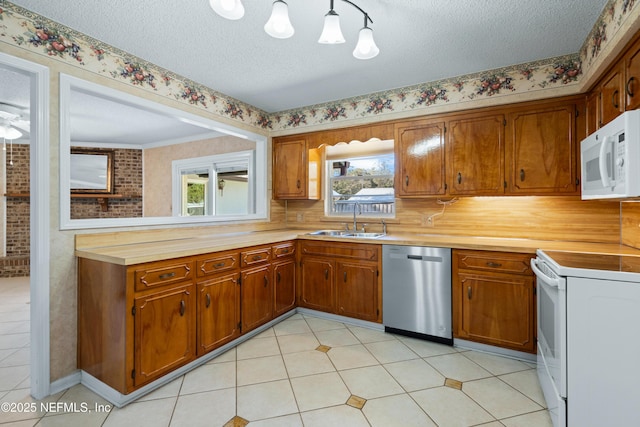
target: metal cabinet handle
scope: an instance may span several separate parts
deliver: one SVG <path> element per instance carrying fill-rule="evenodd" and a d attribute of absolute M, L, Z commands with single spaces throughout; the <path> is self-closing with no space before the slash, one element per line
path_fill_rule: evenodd
<path fill-rule="evenodd" d="M 635 79 L 634 77 L 630 77 L 626 85 L 626 92 L 628 96 L 632 97 L 634 96 L 634 92 L 631 89 L 631 85 Z"/>
<path fill-rule="evenodd" d="M 619 91 L 617 90 L 615 90 L 612 95 L 612 103 L 615 109 L 616 107 L 616 110 L 619 106 L 619 105 L 616 100 L 616 98 L 619 93 Z"/>
<path fill-rule="evenodd" d="M 159 275 L 159 279 L 162 280 L 163 280 L 175 277 L 176 273 L 174 272 L 170 272 L 172 273 L 167 273 Z"/>
<path fill-rule="evenodd" d="M 523 181 L 525 180 L 525 173 L 524 169 L 520 169 L 520 180 Z"/>
<path fill-rule="evenodd" d="M 497 268 L 502 266 L 502 264 L 501 263 L 491 262 L 487 262 L 486 265 L 490 267 Z"/>
<path fill-rule="evenodd" d="M 264 287 L 267 287 L 268 285 L 268 276 L 266 275 L 264 275 Z"/>
<path fill-rule="evenodd" d="M 299 190 L 301 187 L 301 182 L 298 178 L 296 185 L 296 186 Z"/>
<path fill-rule="evenodd" d="M 408 188 L 409 182 L 409 177 L 407 174 L 405 177 L 405 186 L 407 186 Z"/>
<path fill-rule="evenodd" d="M 211 299 L 210 294 L 207 293 L 206 296 L 206 305 L 205 303 L 206 308 L 209 308 L 211 303 Z"/>
<path fill-rule="evenodd" d="M 253 257 L 253 261 L 257 261 L 261 260 L 261 256 L 259 255 L 254 255 Z"/>
<path fill-rule="evenodd" d="M 472 297 L 472 288 L 473 287 L 469 286 L 468 285 L 467 292 L 468 299 L 471 299 Z"/>
<path fill-rule="evenodd" d="M 325 280 L 328 280 L 328 269 L 325 269 L 324 274 L 325 272 Z"/>
<path fill-rule="evenodd" d="M 281 281 L 281 275 L 279 271 L 277 272 L 276 273 L 276 278 L 278 283 L 282 282 Z"/>
<path fill-rule="evenodd" d="M 460 172 L 457 175 L 457 180 L 458 184 L 461 184 L 462 178 L 462 176 Z"/>
<path fill-rule="evenodd" d="M 212 266 L 216 269 L 221 268 L 225 266 L 225 263 L 224 262 L 220 262 L 215 264 Z"/>
<path fill-rule="evenodd" d="M 343 273 L 343 279 L 346 284 L 347 281 L 347 273 L 345 270 Z"/>
<path fill-rule="evenodd" d="M 186 304 L 184 300 L 181 300 L 180 305 L 180 316 L 184 316 L 186 309 Z"/>

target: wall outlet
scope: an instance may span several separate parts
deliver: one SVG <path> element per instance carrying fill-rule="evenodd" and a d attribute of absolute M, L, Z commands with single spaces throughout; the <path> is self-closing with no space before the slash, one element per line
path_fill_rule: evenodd
<path fill-rule="evenodd" d="M 434 220 L 432 216 L 428 215 L 422 215 L 421 219 L 422 225 L 422 226 L 427 227 L 433 227 L 434 225 Z"/>
<path fill-rule="evenodd" d="M 298 212 L 296 216 L 296 221 L 299 222 L 304 222 L 304 213 L 300 212 Z"/>

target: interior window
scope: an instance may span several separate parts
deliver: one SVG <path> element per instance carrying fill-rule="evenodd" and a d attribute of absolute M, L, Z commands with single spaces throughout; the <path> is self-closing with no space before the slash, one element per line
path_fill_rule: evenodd
<path fill-rule="evenodd" d="M 393 140 L 382 141 L 378 140 L 370 140 L 365 143 L 355 142 L 326 147 L 325 154 L 327 175 L 326 186 L 326 215 L 331 216 L 346 216 L 353 215 L 354 209 L 359 214 L 369 217 L 391 217 L 395 216 L 394 163 Z"/>

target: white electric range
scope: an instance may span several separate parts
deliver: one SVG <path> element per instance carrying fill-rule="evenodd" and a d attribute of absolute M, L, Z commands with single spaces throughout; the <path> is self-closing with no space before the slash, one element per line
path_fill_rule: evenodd
<path fill-rule="evenodd" d="M 640 406 L 640 340 L 636 329 L 640 326 L 640 257 L 549 251 L 538 250 L 532 265 L 537 277 L 538 375 L 554 427 L 627 426 L 638 425 L 638 413 Z"/>

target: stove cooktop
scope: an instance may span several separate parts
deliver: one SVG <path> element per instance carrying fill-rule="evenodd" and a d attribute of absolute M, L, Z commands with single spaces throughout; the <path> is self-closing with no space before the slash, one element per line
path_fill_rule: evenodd
<path fill-rule="evenodd" d="M 564 276 L 569 276 L 588 277 L 602 279 L 614 279 L 640 282 L 640 256 L 620 255 L 609 255 L 589 253 L 568 252 L 556 251 L 544 251 L 538 250 L 538 256 L 549 261 L 552 268 L 557 274 Z"/>

